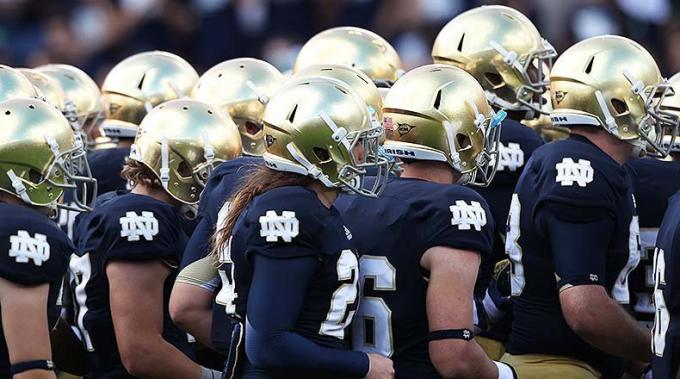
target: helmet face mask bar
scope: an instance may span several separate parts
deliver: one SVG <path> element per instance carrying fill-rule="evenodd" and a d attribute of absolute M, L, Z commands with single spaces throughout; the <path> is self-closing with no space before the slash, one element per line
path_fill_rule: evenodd
<path fill-rule="evenodd" d="M 340 169 L 338 177 L 339 181 L 351 192 L 368 197 L 376 197 L 380 195 L 387 185 L 387 178 L 392 168 L 393 164 L 381 151 L 380 146 L 380 140 L 383 134 L 382 127 L 378 126 L 363 130 L 350 133 L 346 137 L 350 142 L 350 151 L 351 165 L 345 165 Z M 375 180 L 370 189 L 365 187 L 365 180 L 368 168 L 375 168 Z"/>
<path fill-rule="evenodd" d="M 647 154 L 659 158 L 665 158 L 671 151 L 671 146 L 673 146 L 680 131 L 680 117 L 668 111 L 661 109 L 663 101 L 669 96 L 675 95 L 674 89 L 665 78 L 663 82 L 651 87 L 646 88 L 644 92 L 645 106 L 647 112 L 647 116 L 643 118 L 638 128 L 641 140 L 645 142 L 649 148 L 647 150 Z"/>

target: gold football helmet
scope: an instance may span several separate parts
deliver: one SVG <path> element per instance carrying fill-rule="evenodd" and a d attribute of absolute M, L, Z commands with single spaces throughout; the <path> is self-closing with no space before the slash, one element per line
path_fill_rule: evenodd
<path fill-rule="evenodd" d="M 94 199 L 87 199 L 87 193 L 92 192 L 96 195 L 96 181 L 89 175 L 85 176 L 78 173 L 86 154 L 81 141 L 77 139 L 68 121 L 55 107 L 39 99 L 13 99 L 0 103 L 0 190 L 22 199 L 27 204 L 42 207 L 62 207 L 82 211 L 91 209 Z M 82 188 L 82 196 L 74 196 L 76 205 L 68 206 L 57 202 L 66 190 L 75 191 Z M 87 185 L 94 186 L 94 191 L 87 190 Z"/>
<path fill-rule="evenodd" d="M 123 60 L 113 67 L 106 77 L 102 86 L 102 96 L 106 119 L 102 126 L 105 135 L 114 139 L 119 138 L 134 138 L 139 124 L 148 112 L 156 106 L 166 101 L 187 97 L 198 80 L 198 74 L 192 66 L 182 58 L 174 54 L 161 51 L 150 51 L 133 55 Z"/>
<path fill-rule="evenodd" d="M 217 108 L 195 100 L 184 99 L 168 101 L 154 108 L 142 121 L 130 153 L 130 158 L 142 163 L 154 172 L 167 192 L 175 199 L 185 204 L 196 204 L 214 165 L 239 157 L 243 151 L 238 129 L 231 119 Z"/>
<path fill-rule="evenodd" d="M 369 113 L 374 121 L 379 125 L 382 121 L 382 99 L 377 87 L 364 72 L 346 65 L 323 64 L 319 65 L 309 66 L 297 72 L 294 76 L 295 78 L 316 77 L 327 77 L 339 80 L 345 83 L 359 94 L 369 108 Z"/>
<path fill-rule="evenodd" d="M 19 98 L 37 98 L 39 95 L 32 83 L 17 70 L 8 66 L 0 64 L 0 101 Z"/>
<path fill-rule="evenodd" d="M 227 112 L 238 126 L 243 143 L 244 153 L 255 156 L 261 156 L 265 150 L 262 128 L 262 115 L 267 101 L 282 84 L 284 80 L 283 76 L 275 67 L 264 61 L 251 58 L 238 58 L 223 62 L 213 67 L 203 74 L 192 91 L 191 97 L 197 100 L 209 103 Z"/>
<path fill-rule="evenodd" d="M 56 107 L 63 112 L 65 109 L 65 95 L 59 83 L 43 73 L 34 69 L 22 68 L 18 68 L 17 70 L 22 73 L 39 92 L 40 95 L 49 103 Z"/>
<path fill-rule="evenodd" d="M 661 109 L 661 103 L 667 95 L 672 94 L 672 89 L 662 77 L 656 63 L 651 55 L 639 44 L 627 38 L 618 36 L 601 36 L 584 40 L 567 49 L 557 60 L 551 72 L 551 88 L 553 111 L 551 118 L 554 124 L 563 126 L 578 125 L 590 125 L 603 128 L 611 134 L 636 146 L 635 155 L 642 155 L 648 144 L 654 155 L 666 156 L 669 151 L 661 146 L 665 134 L 677 135 L 677 119 L 670 113 Z"/>
<path fill-rule="evenodd" d="M 363 99 L 343 82 L 326 77 L 292 79 L 271 98 L 267 106 L 263 117 L 266 147 L 263 157 L 267 166 L 275 170 L 291 172 L 312 177 L 328 187 L 334 187 L 371 197 L 377 196 L 384 187 L 391 164 L 379 151 L 379 141 L 383 129 L 373 124 Z M 370 188 L 366 188 L 364 180 L 367 168 L 376 168 L 376 180 Z"/>
<path fill-rule="evenodd" d="M 676 117 L 676 122 L 680 117 L 680 73 L 677 73 L 668 80 L 668 83 L 673 89 L 672 93 L 668 94 L 663 100 L 661 105 L 661 109 L 672 114 Z M 666 149 L 671 153 L 680 153 L 680 138 L 673 138 L 672 132 L 665 134 L 662 144 L 663 148 Z"/>
<path fill-rule="evenodd" d="M 427 160 L 445 162 L 462 174 L 458 183 L 485 186 L 489 184 L 495 175 L 500 136 L 500 125 L 506 114 L 502 111 L 496 114 L 487 100 L 483 89 L 473 77 L 462 69 L 446 65 L 434 64 L 420 67 L 410 71 L 400 78 L 389 91 L 384 103 L 385 125 L 388 139 L 384 146 L 386 152 L 402 159 Z"/>
<path fill-rule="evenodd" d="M 541 112 L 541 95 L 549 85 L 547 72 L 542 69 L 546 66 L 550 68 L 552 61 L 557 55 L 553 47 L 543 39 L 534 25 L 528 18 L 515 9 L 499 5 L 479 7 L 460 14 L 453 19 L 440 31 L 433 46 L 432 55 L 434 62 L 460 67 L 475 77 L 485 90 L 490 103 L 500 109 L 527 112 L 527 118 L 532 118 Z"/>
<path fill-rule="evenodd" d="M 356 27 L 337 27 L 320 32 L 305 43 L 297 56 L 293 71 L 297 73 L 307 67 L 322 64 L 344 64 L 360 70 L 367 74 L 378 87 L 390 87 L 403 72 L 401 60 L 396 51 L 385 39 L 370 31 Z"/>

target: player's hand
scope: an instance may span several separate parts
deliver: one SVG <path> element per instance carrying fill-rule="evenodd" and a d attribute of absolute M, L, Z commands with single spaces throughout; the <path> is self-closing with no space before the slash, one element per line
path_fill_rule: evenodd
<path fill-rule="evenodd" d="M 368 354 L 369 362 L 369 369 L 368 373 L 364 379 L 389 379 L 394 378 L 394 373 L 393 363 L 391 359 L 385 357 L 378 354 Z"/>

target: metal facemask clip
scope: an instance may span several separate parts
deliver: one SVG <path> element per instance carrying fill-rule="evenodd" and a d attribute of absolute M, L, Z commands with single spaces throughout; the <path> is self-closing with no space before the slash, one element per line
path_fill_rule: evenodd
<path fill-rule="evenodd" d="M 25 186 L 21 180 L 14 172 L 11 168 L 6 173 L 10 180 L 11 184 L 15 191 L 26 204 L 31 204 L 31 200 L 28 194 Z"/>
<path fill-rule="evenodd" d="M 168 190 L 169 176 L 169 152 L 168 139 L 164 135 L 161 139 L 161 157 L 160 180 L 163 187 L 166 191 Z"/>
<path fill-rule="evenodd" d="M 619 136 L 618 126 L 616 123 L 614 118 L 609 110 L 603 95 L 600 90 L 595 91 L 595 96 L 598 103 L 605 118 L 605 122 L 608 132 L 618 138 Z"/>
<path fill-rule="evenodd" d="M 331 136 L 334 142 L 338 143 L 342 143 L 343 145 L 348 151 L 351 155 L 351 151 L 349 151 L 351 147 L 349 142 L 346 138 L 348 134 L 347 130 L 343 127 L 338 127 L 332 119 L 324 112 L 320 112 L 319 116 L 327 125 L 333 132 Z"/>

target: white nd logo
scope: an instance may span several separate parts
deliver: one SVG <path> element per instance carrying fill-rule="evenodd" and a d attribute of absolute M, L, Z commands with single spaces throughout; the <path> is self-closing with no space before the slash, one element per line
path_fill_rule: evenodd
<path fill-rule="evenodd" d="M 276 242 L 280 236 L 284 242 L 291 242 L 293 238 L 299 234 L 299 221 L 295 216 L 295 212 L 289 211 L 283 211 L 280 217 L 275 211 L 271 210 L 266 212 L 266 215 L 259 218 L 260 226 L 261 224 L 260 237 L 266 237 L 266 242 Z"/>
<path fill-rule="evenodd" d="M 457 200 L 455 205 L 450 205 L 450 210 L 452 213 L 451 225 L 457 225 L 459 230 L 470 230 L 473 225 L 476 231 L 480 231 L 483 226 L 487 224 L 486 214 L 480 203 L 475 201 L 471 201 L 469 206 L 465 201 Z"/>
<path fill-rule="evenodd" d="M 47 242 L 46 236 L 39 233 L 35 233 L 35 237 L 31 237 L 27 231 L 19 230 L 16 235 L 10 236 L 10 243 L 9 256 L 15 258 L 16 262 L 21 263 L 28 263 L 31 258 L 36 266 L 42 266 L 42 263 L 50 259 L 50 246 Z"/>
<path fill-rule="evenodd" d="M 506 168 L 513 172 L 524 165 L 524 153 L 519 144 L 510 142 L 506 147 L 503 143 L 499 143 L 499 154 L 498 171 L 504 171 Z"/>
<path fill-rule="evenodd" d="M 559 182 L 563 186 L 572 186 L 576 182 L 581 187 L 586 187 L 587 184 L 593 182 L 594 172 L 590 161 L 583 159 L 579 159 L 578 162 L 574 162 L 572 158 L 563 158 L 562 163 L 557 163 L 555 167 L 557 171 L 556 182 Z"/>
<path fill-rule="evenodd" d="M 152 241 L 154 236 L 158 233 L 159 229 L 158 222 L 153 213 L 149 211 L 143 211 L 141 216 L 137 215 L 135 211 L 128 211 L 124 217 L 121 217 L 119 221 L 121 225 L 121 237 L 127 237 L 127 241 L 139 241 L 142 235 L 146 241 Z"/>

